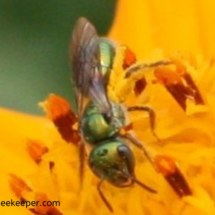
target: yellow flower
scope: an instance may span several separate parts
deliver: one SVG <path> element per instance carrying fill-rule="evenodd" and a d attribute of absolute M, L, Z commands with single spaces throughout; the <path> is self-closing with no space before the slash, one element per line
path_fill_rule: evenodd
<path fill-rule="evenodd" d="M 213 25 L 215 5 L 213 0 L 206 0 L 192 1 L 194 0 L 183 1 L 175 0 L 177 1 L 166 0 L 162 1 L 156 0 L 151 1 L 143 0 L 135 0 L 132 2 L 128 0 L 123 1 L 121 0 L 118 4 L 118 8 L 113 26 L 110 32 L 110 37 L 119 41 L 127 45 L 132 48 L 140 59 L 148 58 L 151 53 L 157 48 L 161 48 L 164 53 L 168 56 L 176 51 L 191 52 L 197 54 L 202 54 L 206 57 L 210 57 L 214 55 L 215 49 L 214 39 L 215 37 L 215 30 Z"/>
<path fill-rule="evenodd" d="M 156 113 L 154 136 L 150 128 L 148 116 L 140 111 L 128 113 L 132 127 L 138 139 L 145 144 L 153 165 L 143 156 L 142 151 L 133 147 L 136 161 L 136 177 L 141 181 L 156 190 L 158 194 L 151 194 L 137 185 L 123 189 L 117 188 L 105 182 L 102 189 L 117 215 L 133 214 L 162 215 L 211 215 L 215 213 L 215 112 L 215 84 L 214 79 L 215 69 L 213 55 L 215 51 L 213 21 L 215 3 L 211 1 L 166 1 L 121 0 L 118 4 L 116 18 L 110 33 L 110 37 L 130 47 L 137 56 L 138 62 L 145 62 L 147 67 L 132 65 L 140 70 L 132 73 L 130 68 L 126 69 L 125 65 L 133 63 L 135 59 L 125 46 L 119 46 L 108 85 L 108 96 L 113 100 L 129 106 L 136 105 L 150 105 Z M 42 105 L 48 115 L 48 119 L 26 115 L 2 109 L 0 111 L 1 144 L 0 157 L 1 181 L 0 185 L 1 201 L 39 201 L 39 206 L 31 206 L 27 208 L 19 206 L 0 206 L 0 214 L 37 214 L 41 215 L 94 214 L 110 214 L 98 194 L 96 187 L 98 180 L 89 169 L 85 168 L 85 175 L 81 191 L 80 192 L 78 148 L 76 144 L 80 138 L 77 133 L 76 117 L 71 111 L 69 104 L 61 97 L 51 95 Z M 60 201 L 60 206 L 45 207 L 40 205 L 44 201 Z M 179 188 L 173 189 L 177 185 L 177 177 L 186 181 L 185 185 L 179 184 Z M 180 197 L 181 188 L 191 189 Z M 157 66 L 151 66 L 158 60 L 162 63 Z"/>

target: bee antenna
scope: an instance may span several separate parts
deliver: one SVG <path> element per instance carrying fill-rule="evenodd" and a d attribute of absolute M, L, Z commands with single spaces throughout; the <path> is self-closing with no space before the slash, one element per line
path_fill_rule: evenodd
<path fill-rule="evenodd" d="M 151 188 L 140 181 L 135 177 L 130 175 L 131 176 L 129 176 L 131 180 L 146 190 L 152 193 L 157 193 L 157 191 Z"/>
<path fill-rule="evenodd" d="M 135 177 L 136 176 L 131 173 L 130 175 L 127 171 L 127 173 L 123 172 L 121 172 L 122 174 L 123 175 L 128 178 L 131 179 L 131 183 L 130 185 L 132 185 L 134 183 L 138 184 L 140 186 L 149 192 L 153 193 L 157 193 L 157 191 L 146 185 L 140 181 Z"/>

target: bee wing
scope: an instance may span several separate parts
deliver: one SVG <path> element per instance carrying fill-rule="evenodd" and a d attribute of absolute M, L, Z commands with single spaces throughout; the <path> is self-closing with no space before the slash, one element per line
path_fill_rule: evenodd
<path fill-rule="evenodd" d="M 93 78 L 91 81 L 90 87 L 89 90 L 89 95 L 92 100 L 97 104 L 100 109 L 100 112 L 104 114 L 105 114 L 110 117 L 112 115 L 111 111 L 111 106 L 106 93 L 103 77 L 101 71 L 100 71 L 96 68 L 93 72 Z"/>
<path fill-rule="evenodd" d="M 106 93 L 105 88 L 103 83 L 103 79 L 102 75 L 100 71 L 101 67 L 100 62 L 100 54 L 99 43 L 100 39 L 95 28 L 87 19 L 82 17 L 78 19 L 78 20 L 73 31 L 72 37 L 72 41 L 70 51 L 71 51 L 72 71 L 72 77 L 74 81 L 76 94 L 76 100 L 78 115 L 80 120 L 86 103 L 86 98 L 89 98 L 99 105 L 101 112 L 105 113 L 110 111 L 111 107 L 108 99 Z"/>

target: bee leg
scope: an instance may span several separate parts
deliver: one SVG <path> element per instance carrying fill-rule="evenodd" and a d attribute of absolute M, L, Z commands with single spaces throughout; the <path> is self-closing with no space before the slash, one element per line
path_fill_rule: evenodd
<path fill-rule="evenodd" d="M 97 189 L 100 196 L 103 201 L 109 210 L 109 211 L 113 213 L 114 212 L 112 207 L 108 201 L 105 197 L 101 189 L 101 186 L 104 180 L 103 178 L 97 185 Z"/>
<path fill-rule="evenodd" d="M 155 128 L 155 120 L 156 116 L 155 112 L 151 107 L 145 106 L 131 106 L 133 107 L 129 107 L 126 109 L 130 112 L 131 111 L 144 111 L 148 112 L 149 116 L 150 124 L 150 128 L 153 135 L 158 141 L 160 141 L 159 137 L 156 134 L 154 130 Z"/>
<path fill-rule="evenodd" d="M 83 141 L 80 141 L 78 145 L 79 149 L 78 147 L 79 153 L 79 170 L 80 186 L 80 191 L 82 188 L 84 175 L 85 159 L 86 153 L 85 149 L 85 145 Z"/>
<path fill-rule="evenodd" d="M 168 60 L 165 61 L 163 60 L 159 61 L 158 61 L 151 63 L 147 64 L 145 63 L 139 63 L 129 67 L 126 71 L 126 75 L 125 76 L 126 78 L 130 77 L 133 73 L 135 73 L 139 71 L 141 71 L 145 69 L 155 68 L 155 67 L 167 65 L 171 64 L 172 62 Z"/>

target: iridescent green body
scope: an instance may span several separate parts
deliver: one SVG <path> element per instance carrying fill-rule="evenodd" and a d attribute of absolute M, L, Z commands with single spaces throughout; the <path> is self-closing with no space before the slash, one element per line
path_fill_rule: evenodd
<path fill-rule="evenodd" d="M 95 147 L 94 147 L 90 154 L 89 159 L 89 165 L 92 170 L 94 174 L 101 178 L 106 180 L 115 186 L 122 186 L 129 182 L 130 176 L 133 175 L 134 171 L 134 164 L 135 166 L 134 158 L 133 154 L 129 147 L 123 142 L 123 140 L 114 138 L 116 139 L 112 139 L 99 143 L 101 144 Z"/>
<path fill-rule="evenodd" d="M 115 55 L 115 47 L 106 39 L 101 39 L 100 44 L 99 42 L 100 54 L 100 65 L 101 69 L 100 70 L 102 74 L 104 79 L 103 79 L 105 83 L 104 84 L 106 85 L 108 81 L 111 69 L 112 69 L 113 62 Z"/>
<path fill-rule="evenodd" d="M 83 114 L 81 122 L 81 128 L 82 136 L 87 143 L 94 145 L 94 147 L 91 152 L 89 156 L 89 165 L 92 170 L 99 178 L 104 179 L 108 181 L 112 184 L 116 186 L 122 186 L 128 182 L 133 174 L 134 168 L 134 157 L 132 152 L 129 147 L 125 144 L 123 140 L 116 138 L 120 129 L 125 125 L 125 115 L 121 105 L 110 101 L 111 107 L 111 111 L 112 115 L 111 119 L 107 118 L 101 111 L 100 107 L 94 101 L 90 101 L 86 107 Z M 115 49 L 113 45 L 109 41 L 105 39 L 101 39 L 99 44 L 100 52 L 100 71 L 103 77 L 104 84 L 105 88 L 108 82 L 110 73 L 115 55 Z"/>
<path fill-rule="evenodd" d="M 71 50 L 72 74 L 73 81 L 74 81 L 77 105 L 77 113 L 79 121 L 79 130 L 83 141 L 80 142 L 79 152 L 80 164 L 80 179 L 83 180 L 83 175 L 85 155 L 85 143 L 89 143 L 93 146 L 88 159 L 90 167 L 94 173 L 96 175 L 101 179 L 97 186 L 98 191 L 100 196 L 110 211 L 113 212 L 112 208 L 103 194 L 100 188 L 103 181 L 108 181 L 113 185 L 118 187 L 131 186 L 134 182 L 137 183 L 149 191 L 154 193 L 154 191 L 143 184 L 136 179 L 134 173 L 134 168 L 135 164 L 134 160 L 134 156 L 130 148 L 121 138 L 126 137 L 129 139 L 127 135 L 122 136 L 119 132 L 121 128 L 125 126 L 125 115 L 122 106 L 109 100 L 106 89 L 109 79 L 110 73 L 112 70 L 115 57 L 115 50 L 118 45 L 106 38 L 99 37 L 95 28 L 87 19 L 82 17 L 78 20 L 73 32 Z M 86 97 L 90 102 L 85 106 Z"/>
<path fill-rule="evenodd" d="M 87 143 L 94 144 L 99 144 L 100 141 L 105 140 L 111 138 L 115 135 L 116 135 L 120 128 L 124 126 L 125 122 L 125 117 L 124 112 L 120 104 L 112 102 L 111 101 L 112 114 L 112 118 L 109 122 L 101 112 L 99 106 L 92 102 L 90 102 L 87 106 L 84 112 L 82 120 L 81 127 L 82 134 Z"/>

